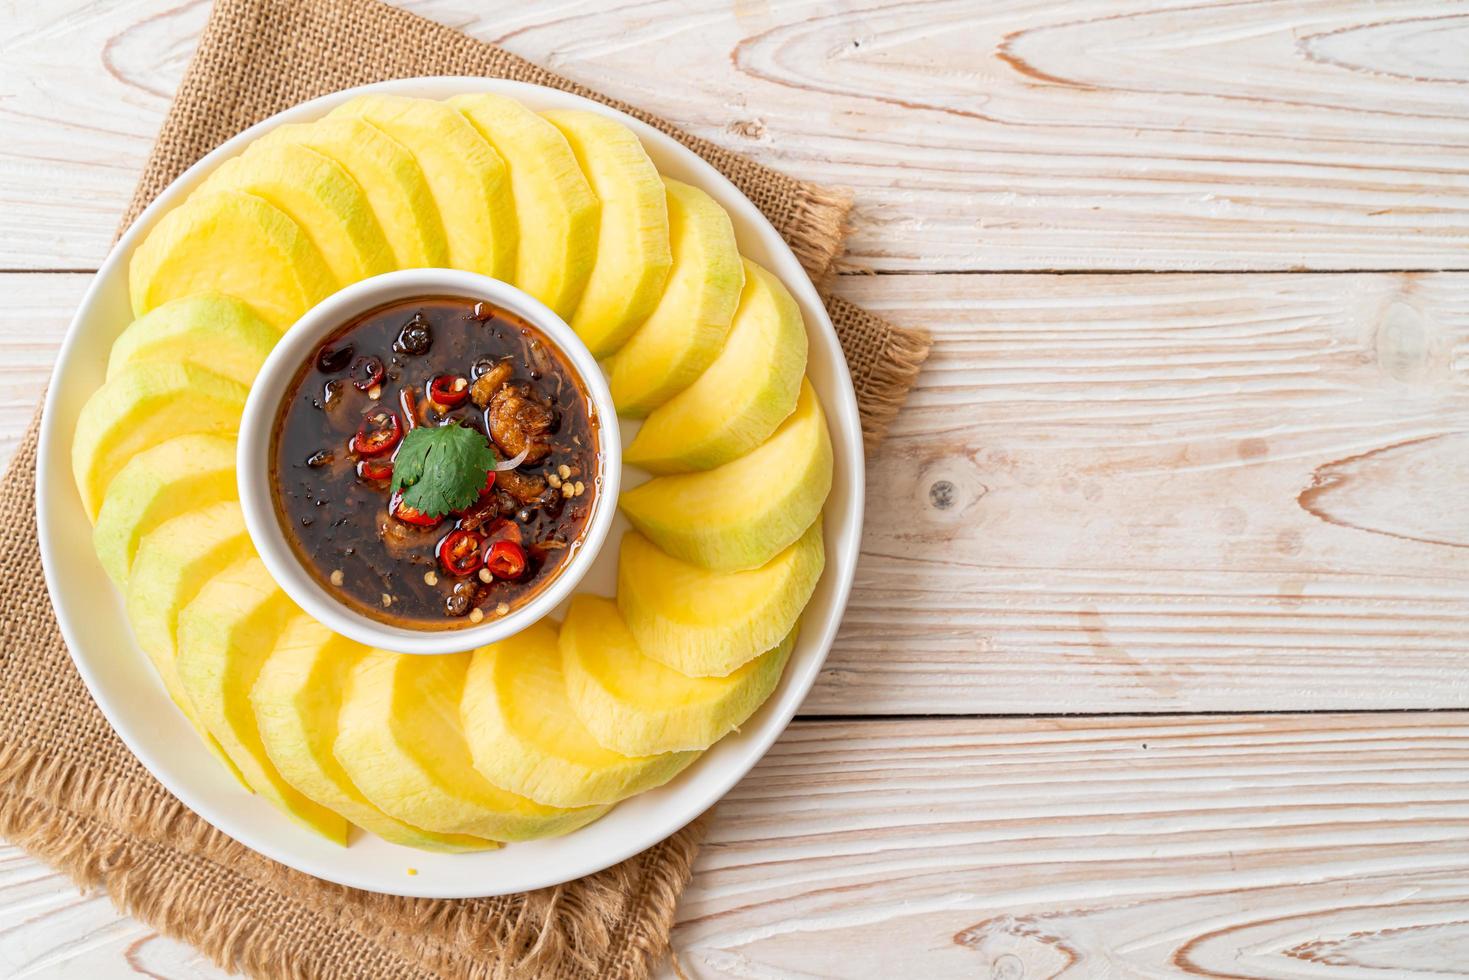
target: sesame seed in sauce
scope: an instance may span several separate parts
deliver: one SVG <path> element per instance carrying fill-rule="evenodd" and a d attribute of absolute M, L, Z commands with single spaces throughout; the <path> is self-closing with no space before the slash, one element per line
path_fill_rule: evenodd
<path fill-rule="evenodd" d="M 339 587 L 344 584 L 344 572 L 340 569 L 336 569 L 331 572 L 330 577 L 331 585 Z"/>

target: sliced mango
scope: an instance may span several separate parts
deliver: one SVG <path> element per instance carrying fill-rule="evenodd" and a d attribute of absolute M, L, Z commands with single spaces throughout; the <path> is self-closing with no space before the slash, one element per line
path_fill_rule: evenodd
<path fill-rule="evenodd" d="M 759 568 L 797 539 L 816 519 L 831 488 L 833 469 L 832 449 L 824 416 L 811 384 L 803 382 L 795 410 L 762 445 L 741 457 L 709 471 L 657 477 L 622 494 L 619 504 L 634 526 L 666 552 L 712 570 L 726 571 Z"/>
<path fill-rule="evenodd" d="M 130 365 L 151 362 L 191 363 L 247 385 L 251 384 L 280 334 L 238 299 L 217 293 L 205 293 L 170 301 L 131 323 L 112 345 L 107 370 L 107 380 L 112 379 Z"/>
<path fill-rule="evenodd" d="M 781 282 L 769 272 L 746 259 L 745 284 L 729 335 L 713 363 L 689 386 L 650 414 L 624 453 L 624 461 L 659 474 L 712 469 L 748 453 L 767 440 L 796 407 L 807 359 L 807 337 L 800 308 Z"/>
<path fill-rule="evenodd" d="M 602 358 L 616 351 L 648 316 L 659 302 L 672 261 L 666 198 L 662 179 L 635 135 L 621 123 L 596 113 L 580 110 L 554 110 L 541 114 L 564 134 L 601 205 L 596 261 L 570 324 L 595 356 Z"/>
<path fill-rule="evenodd" d="M 566 807 L 613 803 L 667 782 L 697 757 L 697 751 L 629 756 L 604 748 L 580 721 L 567 697 L 556 628 L 544 619 L 525 631 L 475 652 L 464 687 L 460 714 L 476 770 L 493 784 L 548 805 Z"/>
<path fill-rule="evenodd" d="M 307 310 L 341 286 L 306 233 L 284 213 L 259 197 L 231 191 L 204 195 L 195 194 L 162 217 L 132 254 L 129 267 L 129 284 L 134 316 L 141 316 L 171 300 L 203 292 L 219 292 L 240 298 L 279 332 L 284 332 Z"/>
<path fill-rule="evenodd" d="M 326 118 L 359 117 L 402 144 L 413 154 L 425 176 L 443 220 L 451 266 L 509 281 L 516 274 L 517 230 L 514 199 L 504 161 L 463 116 L 442 102 L 400 96 L 364 95 L 338 106 Z"/>
<path fill-rule="evenodd" d="M 638 420 L 687 387 L 721 352 L 746 281 L 729 215 L 709 195 L 695 187 L 665 178 L 668 197 L 668 236 L 673 247 L 673 265 L 657 307 L 607 364 L 609 382 L 619 415 Z"/>
<path fill-rule="evenodd" d="M 177 628 L 179 613 L 198 593 L 201 586 L 221 570 L 254 552 L 237 501 L 228 500 L 183 513 L 159 524 L 141 539 L 128 581 L 126 609 L 138 645 L 153 663 L 167 692 L 209 747 L 227 767 L 244 785 L 244 778 L 205 726 L 183 686 L 177 671 Z"/>
<path fill-rule="evenodd" d="M 292 614 L 262 666 L 249 696 L 264 749 L 283 778 L 304 795 L 391 843 L 434 851 L 463 852 L 497 848 L 496 842 L 466 836 L 437 834 L 389 817 L 362 795 L 333 753 L 344 684 L 350 671 L 369 650 L 327 629 L 303 613 Z"/>
<path fill-rule="evenodd" d="M 672 265 L 659 304 L 609 363 L 610 388 L 620 416 L 640 418 L 688 386 L 713 361 L 723 347 L 739 302 L 745 277 L 731 220 L 723 208 L 702 190 L 665 178 L 672 256 Z"/>
<path fill-rule="evenodd" d="M 261 560 L 252 552 L 211 577 L 179 614 L 177 666 L 180 680 L 201 719 L 242 773 L 247 784 L 297 822 L 336 843 L 346 844 L 347 820 L 297 791 L 278 771 L 265 751 L 249 697 L 264 661 L 271 652 L 294 605 L 272 579 Z"/>
<path fill-rule="evenodd" d="M 394 269 L 392 251 L 361 186 L 334 160 L 303 145 L 288 142 L 272 143 L 255 142 L 239 156 L 226 161 L 206 179 L 197 192 L 237 191 L 261 197 L 293 220 L 306 233 L 339 283 L 344 285 Z"/>
<path fill-rule="evenodd" d="M 166 441 L 133 457 L 114 478 L 102 503 L 93 535 L 94 547 L 106 573 L 121 590 L 126 588 L 130 569 L 142 538 L 167 520 L 220 501 L 234 500 L 237 495 L 236 444 L 233 438 L 208 435 L 185 435 Z"/>
<path fill-rule="evenodd" d="M 642 755 L 704 749 L 736 729 L 760 707 L 776 687 L 796 640 L 794 628 L 779 644 L 723 677 L 689 677 L 643 654 L 612 600 L 581 594 L 572 599 L 559 639 L 567 695 L 577 717 L 601 746 L 624 755 Z"/>
<path fill-rule="evenodd" d="M 257 141 L 262 144 L 300 144 L 334 160 L 362 187 L 389 245 L 397 268 L 448 267 L 449 253 L 445 231 L 429 183 L 413 154 L 395 139 L 360 118 L 342 117 L 277 127 Z"/>
<path fill-rule="evenodd" d="M 351 670 L 344 694 L 334 752 L 353 782 L 372 803 L 399 820 L 440 833 L 470 835 L 504 842 L 564 835 L 605 814 L 607 807 L 551 808 L 494 786 L 475 770 L 460 721 L 459 706 L 471 655 L 414 656 L 372 651 Z"/>
<path fill-rule="evenodd" d="M 95 524 L 104 497 L 115 476 L 134 456 L 166 440 L 189 434 L 232 435 L 237 432 L 248 391 L 242 384 L 191 364 L 144 363 L 125 368 L 95 391 L 81 410 L 72 445 L 72 461 L 75 480 L 88 516 Z"/>
<path fill-rule="evenodd" d="M 513 98 L 490 93 L 474 93 L 450 98 L 447 103 L 463 114 L 495 149 L 508 167 L 520 239 L 514 284 L 547 305 L 560 316 L 569 320 L 578 304 L 595 261 L 600 206 L 567 141 L 558 129 Z"/>
<path fill-rule="evenodd" d="M 634 531 L 622 537 L 619 565 L 617 605 L 641 653 L 689 677 L 727 677 L 779 643 L 790 633 L 818 582 L 825 562 L 822 528 L 818 520 L 792 545 L 760 569 L 731 573 L 715 573 L 667 555 Z"/>

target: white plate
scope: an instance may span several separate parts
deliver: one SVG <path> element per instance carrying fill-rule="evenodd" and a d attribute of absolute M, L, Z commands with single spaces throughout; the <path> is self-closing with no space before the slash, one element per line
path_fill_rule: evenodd
<path fill-rule="evenodd" d="M 764 216 L 724 177 L 680 143 L 635 119 L 574 95 L 521 83 L 475 78 L 443 77 L 391 81 L 340 92 L 293 107 L 245 131 L 210 153 L 171 184 L 123 236 L 104 263 L 67 331 L 45 406 L 39 449 L 37 498 L 39 538 L 47 585 L 73 659 L 100 708 L 132 752 L 171 792 L 211 824 L 252 849 L 293 868 L 347 886 L 406 896 L 471 897 L 504 894 L 561 883 L 608 867 L 670 836 L 716 802 L 757 762 L 783 730 L 815 680 L 836 634 L 853 578 L 861 531 L 864 486 L 861 430 L 852 385 L 838 339 L 820 298 L 796 258 Z M 276 125 L 314 120 L 354 95 L 369 92 L 437 98 L 478 90 L 512 95 L 534 109 L 581 108 L 616 118 L 635 131 L 662 174 L 702 188 L 729 210 L 742 252 L 779 276 L 802 307 L 810 339 L 809 374 L 825 408 L 836 458 L 835 480 L 825 511 L 827 566 L 804 617 L 798 643 L 776 693 L 740 731 L 722 740 L 672 783 L 626 801 L 592 825 L 559 839 L 512 845 L 489 853 L 446 855 L 412 850 L 361 833 L 342 849 L 297 826 L 263 800 L 246 794 L 209 753 L 169 699 L 146 656 L 133 644 L 121 597 L 107 578 L 92 549 L 90 528 L 72 477 L 70 447 L 80 407 L 103 380 L 110 345 L 131 319 L 126 264 L 142 235 L 162 213 L 176 205 L 218 164 Z M 589 572 L 580 589 L 606 595 L 615 594 L 616 543 L 626 525 L 620 515 L 596 566 Z M 641 482 L 636 470 L 627 470 L 626 486 Z M 624 445 L 636 427 L 623 423 Z"/>

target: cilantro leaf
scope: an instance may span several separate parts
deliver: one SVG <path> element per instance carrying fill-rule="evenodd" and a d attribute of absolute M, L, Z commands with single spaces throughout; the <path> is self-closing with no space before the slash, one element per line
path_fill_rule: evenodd
<path fill-rule="evenodd" d="M 418 426 L 406 434 L 395 458 L 391 488 L 395 492 L 402 490 L 402 503 L 433 517 L 438 517 L 473 504 L 484 489 L 487 474 L 499 460 L 484 436 L 474 430 L 457 423 L 440 426 Z"/>

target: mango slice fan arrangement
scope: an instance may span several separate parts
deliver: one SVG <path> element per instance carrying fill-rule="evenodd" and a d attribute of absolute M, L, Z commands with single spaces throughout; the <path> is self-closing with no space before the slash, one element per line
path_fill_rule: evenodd
<path fill-rule="evenodd" d="M 361 96 L 312 123 L 278 127 L 220 166 L 181 204 L 161 217 L 132 255 L 128 278 L 134 319 L 112 347 L 104 384 L 87 401 L 73 440 L 72 465 L 102 566 L 123 595 L 138 644 L 201 739 L 244 786 L 330 840 L 346 844 L 353 825 L 400 845 L 457 853 L 567 833 L 594 821 L 621 800 L 666 783 L 751 716 L 775 689 L 796 640 L 799 619 L 825 566 L 821 513 L 832 483 L 833 453 L 823 409 L 806 375 L 807 334 L 798 305 L 778 278 L 739 253 L 729 215 L 700 189 L 660 176 L 635 134 L 618 121 L 587 111 L 534 112 L 512 98 L 480 93 L 441 101 Z M 623 493 L 618 504 L 634 528 L 620 539 L 616 597 L 576 594 L 559 625 L 547 619 L 505 641 L 461 654 L 416 657 L 365 648 L 328 630 L 298 609 L 266 571 L 247 534 L 236 495 L 235 437 L 250 384 L 277 340 L 309 308 L 345 285 L 392 269 L 452 266 L 512 282 L 561 315 L 604 365 L 620 414 L 642 422 L 623 459 L 653 476 Z"/>

